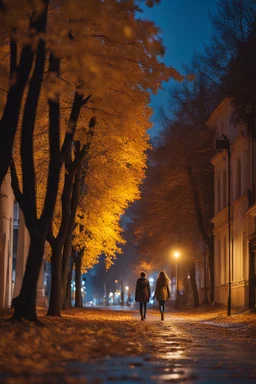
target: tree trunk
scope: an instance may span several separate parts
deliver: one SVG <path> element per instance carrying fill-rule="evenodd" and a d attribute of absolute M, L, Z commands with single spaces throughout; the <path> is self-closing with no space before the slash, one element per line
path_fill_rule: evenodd
<path fill-rule="evenodd" d="M 213 250 L 214 249 L 213 242 L 213 234 L 208 234 L 205 227 L 203 213 L 201 207 L 199 196 L 191 164 L 189 162 L 186 153 L 185 158 L 187 171 L 193 196 L 198 227 L 200 231 L 202 238 L 204 242 L 208 248 L 209 256 L 210 278 L 211 294 L 210 292 L 211 297 L 211 301 L 214 301 L 214 272 L 213 255 L 214 257 Z M 199 305 L 198 294 L 196 286 L 195 278 L 193 284 L 191 279 L 191 281 L 194 297 L 195 306 Z M 195 276 L 195 270 L 194 273 Z"/>
<path fill-rule="evenodd" d="M 58 245 L 56 245 L 52 247 L 51 267 L 51 288 L 49 306 L 47 314 L 49 316 L 61 316 L 60 312 L 61 310 L 60 300 L 61 292 L 61 253 L 62 247 L 57 244 Z"/>
<path fill-rule="evenodd" d="M 194 307 L 198 307 L 199 305 L 199 299 L 197 287 L 196 282 L 195 269 L 195 265 L 193 262 L 190 267 L 190 280 L 193 294 L 194 302 Z"/>
<path fill-rule="evenodd" d="M 82 303 L 82 299 L 81 290 L 82 286 L 81 281 L 81 260 L 82 260 L 80 252 L 79 252 L 75 260 L 75 281 L 76 285 L 75 298 L 75 307 L 81 308 L 83 306 Z"/>
<path fill-rule="evenodd" d="M 69 226 L 65 241 L 65 243 L 63 249 L 62 259 L 61 280 L 61 290 L 62 294 L 61 296 L 62 302 L 61 304 L 64 308 L 64 302 L 66 295 L 68 280 L 68 276 L 70 268 L 70 264 L 72 264 L 71 269 L 72 272 L 72 267 L 74 263 L 69 260 L 73 258 L 70 256 L 71 252 L 71 248 L 73 233 L 73 224 L 72 226 L 69 222 Z M 70 217 L 70 221 L 72 220 Z"/>
<path fill-rule="evenodd" d="M 21 51 L 19 63 L 17 66 L 17 42 L 14 37 L 10 42 L 10 83 L 11 85 L 7 97 L 6 102 L 0 122 L 0 134 L 1 138 L 0 145 L 0 187 L 6 174 L 12 158 L 12 149 L 16 131 L 17 129 L 24 92 L 26 86 L 33 66 L 35 51 L 30 43 L 24 45 Z M 45 31 L 47 18 L 48 6 L 49 0 L 44 0 L 45 10 L 36 18 L 31 17 L 29 28 L 31 31 L 31 37 L 35 32 L 40 33 Z M 15 81 L 12 78 L 14 73 L 16 74 Z M 43 41 L 39 39 L 39 44 Z"/>
<path fill-rule="evenodd" d="M 66 297 L 65 296 L 67 280 L 68 268 L 68 263 L 71 251 L 73 234 L 77 209 L 79 202 L 80 192 L 81 164 L 79 164 L 75 178 L 73 186 L 71 202 L 71 210 L 69 218 L 69 224 L 64 245 L 62 259 L 62 294 L 62 298 Z"/>
<path fill-rule="evenodd" d="M 63 305 L 63 309 L 70 309 L 71 307 L 71 289 L 72 275 L 73 263 L 70 263 L 70 267 L 69 267 L 67 279 L 66 286 L 66 290 L 65 299 Z"/>
<path fill-rule="evenodd" d="M 37 284 L 39 275 L 43 260 L 44 251 L 45 235 L 40 233 L 40 231 L 36 231 L 37 233 L 30 233 L 30 244 L 26 267 L 21 289 L 19 296 L 13 299 L 12 304 L 14 308 L 14 313 L 13 318 L 18 321 L 22 319 L 22 318 L 31 321 L 37 321 L 36 308 L 36 300 Z"/>

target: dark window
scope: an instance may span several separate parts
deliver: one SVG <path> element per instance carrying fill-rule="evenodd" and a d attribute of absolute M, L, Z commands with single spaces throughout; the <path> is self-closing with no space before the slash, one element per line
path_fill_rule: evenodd
<path fill-rule="evenodd" d="M 256 252 L 253 252 L 253 275 L 256 276 Z"/>
<path fill-rule="evenodd" d="M 228 264 L 227 255 L 227 240 L 226 236 L 224 236 L 223 249 L 223 283 L 226 283 L 227 281 L 227 268 Z"/>
<path fill-rule="evenodd" d="M 226 186 L 227 182 L 226 171 L 225 169 L 223 172 L 223 209 L 227 204 L 227 190 Z"/>
<path fill-rule="evenodd" d="M 221 209 L 221 192 L 220 177 L 218 177 L 217 180 L 217 211 L 218 213 Z"/>
<path fill-rule="evenodd" d="M 241 195 L 241 158 L 239 158 L 241 157 L 237 158 L 237 172 L 236 189 L 236 198 L 239 198 Z"/>

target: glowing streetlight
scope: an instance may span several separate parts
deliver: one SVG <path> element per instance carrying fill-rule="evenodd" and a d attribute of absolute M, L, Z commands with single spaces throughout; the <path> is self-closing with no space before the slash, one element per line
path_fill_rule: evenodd
<path fill-rule="evenodd" d="M 180 252 L 176 251 L 174 252 L 174 256 L 176 259 L 176 293 L 175 304 L 175 308 L 178 308 L 179 306 L 179 294 L 178 277 L 178 259 L 180 255 Z"/>
<path fill-rule="evenodd" d="M 125 287 L 127 296 L 127 301 L 126 302 L 129 307 L 130 303 L 130 287 L 128 286 Z"/>
<path fill-rule="evenodd" d="M 180 252 L 176 251 L 174 253 L 175 258 L 178 259 L 180 255 Z"/>

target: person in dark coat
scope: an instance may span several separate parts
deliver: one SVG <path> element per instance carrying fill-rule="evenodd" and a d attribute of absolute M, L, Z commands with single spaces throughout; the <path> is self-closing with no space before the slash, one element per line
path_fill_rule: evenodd
<path fill-rule="evenodd" d="M 169 283 L 170 281 L 168 277 L 164 271 L 161 271 L 157 279 L 156 283 L 156 287 L 153 299 L 157 299 L 159 303 L 159 310 L 161 315 L 161 319 L 163 322 L 164 318 L 165 307 L 165 303 L 170 297 L 170 292 Z"/>
<path fill-rule="evenodd" d="M 147 276 L 145 272 L 141 272 L 140 275 L 141 277 L 137 280 L 135 296 L 135 301 L 140 303 L 140 310 L 141 320 L 144 320 L 146 317 L 147 303 L 149 302 L 150 294 L 150 287 L 149 280 L 145 277 Z"/>

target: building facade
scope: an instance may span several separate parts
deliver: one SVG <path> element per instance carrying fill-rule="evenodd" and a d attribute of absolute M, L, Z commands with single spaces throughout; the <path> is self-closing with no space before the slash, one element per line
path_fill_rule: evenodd
<path fill-rule="evenodd" d="M 13 288 L 14 284 L 12 275 L 13 269 L 13 211 L 14 197 L 12 192 L 10 179 L 10 175 L 7 175 L 1 187 L 0 192 L 0 309 L 10 307 L 13 293 Z"/>
<path fill-rule="evenodd" d="M 231 99 L 225 98 L 213 112 L 207 123 L 215 132 L 215 139 L 228 139 L 230 146 L 230 171 L 228 164 L 228 150 L 221 150 L 211 159 L 214 167 L 214 216 L 212 220 L 214 227 L 214 270 L 215 292 L 215 302 L 227 305 L 229 280 L 231 284 L 231 301 L 233 307 L 251 307 L 255 305 L 255 299 L 254 290 L 256 286 L 254 280 L 256 272 L 256 239 L 255 226 L 256 208 L 254 204 L 253 187 L 255 176 L 252 172 L 254 159 L 253 152 L 253 136 L 247 125 L 238 124 L 234 122 L 232 104 Z M 230 237 L 229 234 L 229 218 L 228 214 L 229 196 L 229 178 L 230 180 Z M 229 257 L 229 240 L 230 242 L 230 260 Z"/>
<path fill-rule="evenodd" d="M 20 291 L 26 264 L 30 241 L 29 234 L 25 225 L 24 217 L 18 205 L 15 201 L 11 186 L 11 178 L 9 174 L 7 174 L 0 189 L 0 309 L 10 308 L 13 297 L 16 297 Z M 37 292 L 37 305 L 41 306 L 45 306 L 46 302 L 44 289 L 45 285 L 44 278 L 44 266 L 43 264 L 39 278 Z"/>

